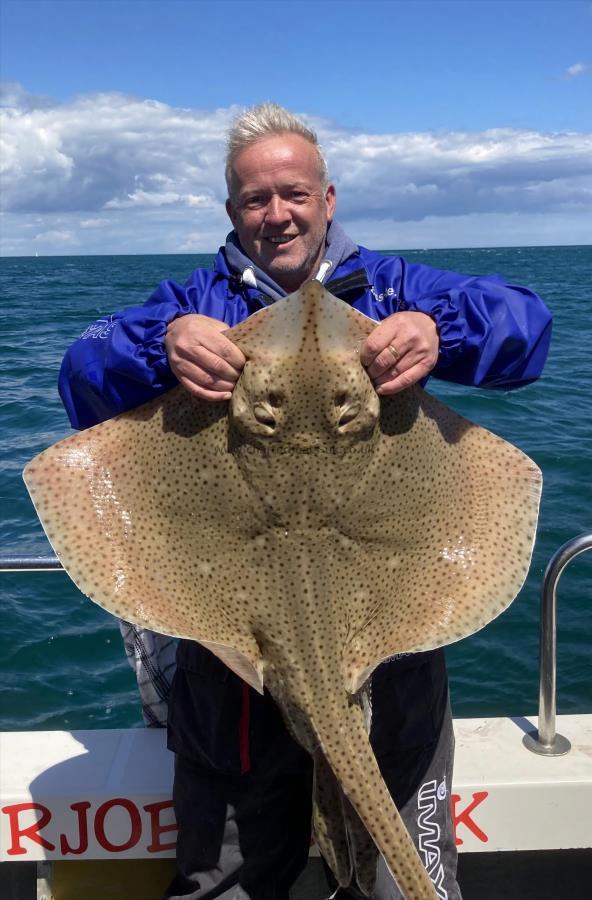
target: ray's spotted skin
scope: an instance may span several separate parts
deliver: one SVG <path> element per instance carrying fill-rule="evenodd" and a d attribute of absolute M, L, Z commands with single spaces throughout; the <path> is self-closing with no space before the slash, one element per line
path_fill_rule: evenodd
<path fill-rule="evenodd" d="M 534 539 L 541 483 L 540 471 L 528 457 L 501 439 L 461 418 L 417 387 L 379 400 L 359 359 L 359 349 L 375 325 L 312 281 L 286 300 L 256 314 L 227 333 L 248 359 L 230 403 L 215 405 L 192 396 L 180 387 L 141 407 L 68 438 L 36 457 L 26 468 L 24 477 L 49 539 L 69 574 L 84 593 L 115 615 L 159 632 L 198 640 L 258 691 L 265 684 L 279 705 L 290 730 L 315 760 L 314 830 L 321 849 L 341 885 L 357 884 L 367 896 L 373 888 L 377 847 L 407 900 L 426 900 L 437 895 L 383 782 L 369 743 L 358 693 L 378 663 L 396 653 L 426 650 L 454 642 L 484 626 L 510 604 L 526 577 Z"/>

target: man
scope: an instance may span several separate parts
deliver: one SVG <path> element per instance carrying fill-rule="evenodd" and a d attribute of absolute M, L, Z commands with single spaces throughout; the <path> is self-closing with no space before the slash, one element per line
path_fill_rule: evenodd
<path fill-rule="evenodd" d="M 211 272 L 198 268 L 184 287 L 164 281 L 144 306 L 114 315 L 107 334 L 91 329 L 69 350 L 62 368 L 59 387 L 74 427 L 85 427 L 152 398 L 178 382 L 197 396 L 213 403 L 229 399 L 245 362 L 242 352 L 223 334 L 224 330 L 317 277 L 329 290 L 380 323 L 362 346 L 361 357 L 379 394 L 395 394 L 431 373 L 462 383 L 512 389 L 537 378 L 543 366 L 550 336 L 550 316 L 540 298 L 527 290 L 506 285 L 500 278 L 473 278 L 389 258 L 356 246 L 333 220 L 336 197 L 314 134 L 284 109 L 269 103 L 244 113 L 231 130 L 227 162 L 228 214 L 234 226 Z M 309 757 L 290 738 L 270 696 L 259 697 L 196 642 L 180 641 L 169 708 L 168 741 L 176 756 L 174 799 L 179 831 L 177 850 L 178 873 L 167 894 L 168 898 L 263 900 L 284 900 L 307 859 L 310 828 L 312 771 Z M 371 678 L 371 742 L 386 781 L 414 839 L 419 842 L 418 804 L 425 786 L 436 786 L 439 844 L 426 862 L 440 898 L 459 898 L 449 798 L 452 770 L 453 741 L 445 666 L 442 650 L 395 659 L 379 667 Z M 381 863 L 375 897 L 389 900 L 401 896 Z M 342 898 L 359 896 L 353 889 L 337 892 Z"/>

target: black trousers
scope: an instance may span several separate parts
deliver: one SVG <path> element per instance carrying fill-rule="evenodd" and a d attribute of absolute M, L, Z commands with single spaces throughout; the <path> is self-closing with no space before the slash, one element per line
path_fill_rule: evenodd
<path fill-rule="evenodd" d="M 174 800 L 179 832 L 177 846 L 177 875 L 166 894 L 167 900 L 231 900 L 287 900 L 289 889 L 306 864 L 310 842 L 312 767 L 310 757 L 289 736 L 277 707 L 269 694 L 261 696 L 249 688 L 206 650 L 191 642 L 181 642 L 169 708 L 168 745 L 176 754 Z M 448 684 L 442 650 L 393 660 L 380 666 L 373 675 L 371 690 L 372 719 L 370 737 L 381 771 L 399 810 L 413 799 L 436 754 L 448 706 Z"/>

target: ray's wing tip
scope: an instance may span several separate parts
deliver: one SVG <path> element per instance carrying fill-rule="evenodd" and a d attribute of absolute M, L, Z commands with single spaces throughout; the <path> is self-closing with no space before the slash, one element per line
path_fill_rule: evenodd
<path fill-rule="evenodd" d="M 36 458 L 25 466 L 21 474 L 21 476 L 26 488 L 31 502 L 37 514 L 39 520 L 41 520 L 38 509 L 38 501 L 43 499 L 38 496 L 39 485 L 37 480 L 38 470 L 35 464 Z"/>
<path fill-rule="evenodd" d="M 22 471 L 22 477 L 27 487 L 34 478 L 38 469 L 37 462 L 39 455 L 35 456 L 35 457 L 25 464 Z"/>

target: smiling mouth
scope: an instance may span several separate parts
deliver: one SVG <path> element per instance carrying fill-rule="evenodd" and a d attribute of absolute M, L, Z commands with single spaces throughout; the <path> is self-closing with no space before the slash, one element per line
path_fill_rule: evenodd
<path fill-rule="evenodd" d="M 275 246 L 278 246 L 289 243 L 297 237 L 297 235 L 288 235 L 268 236 L 264 239 L 271 243 Z"/>

